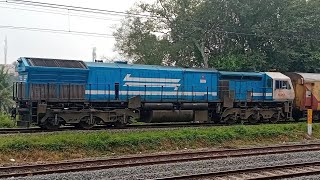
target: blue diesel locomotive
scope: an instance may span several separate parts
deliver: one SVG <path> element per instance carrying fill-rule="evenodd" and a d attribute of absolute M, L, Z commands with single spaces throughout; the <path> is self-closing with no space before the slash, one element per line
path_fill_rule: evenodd
<path fill-rule="evenodd" d="M 34 124 L 47 129 L 55 129 L 62 125 L 73 125 L 88 129 L 97 124 L 109 124 L 121 126 L 131 123 L 132 118 L 147 122 L 162 122 L 166 121 L 173 122 L 179 121 L 190 122 L 218 122 L 231 124 L 240 121 L 248 121 L 253 124 L 262 121 L 276 122 L 282 119 L 291 118 L 291 107 L 294 97 L 294 93 L 290 79 L 283 74 L 274 72 L 268 73 L 219 72 L 213 69 L 200 69 L 128 64 L 124 62 L 106 63 L 66 60 L 22 57 L 18 59 L 17 69 L 19 76 L 19 81 L 14 83 L 14 98 L 16 105 L 15 115 L 19 115 L 18 125 L 23 126 Z"/>

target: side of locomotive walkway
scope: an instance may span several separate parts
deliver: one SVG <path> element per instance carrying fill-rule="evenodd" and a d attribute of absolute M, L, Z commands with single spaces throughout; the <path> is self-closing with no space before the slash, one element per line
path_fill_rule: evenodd
<path fill-rule="evenodd" d="M 290 142 L 300 142 L 317 141 L 320 136 L 320 125 L 314 125 L 314 133 L 312 138 L 307 136 L 307 125 L 304 123 L 296 124 L 278 124 L 247 126 L 214 127 L 200 128 L 186 128 L 167 130 L 160 129 L 147 131 L 140 131 L 110 132 L 106 131 L 92 132 L 68 132 L 32 134 L 20 134 L 0 136 L 0 163 L 4 165 L 15 163 L 25 163 L 55 161 L 77 159 L 100 157 L 113 157 L 122 155 L 148 153 L 175 151 L 190 149 L 213 148 L 233 148 L 253 146 L 262 146 L 278 144 L 284 144 Z"/>

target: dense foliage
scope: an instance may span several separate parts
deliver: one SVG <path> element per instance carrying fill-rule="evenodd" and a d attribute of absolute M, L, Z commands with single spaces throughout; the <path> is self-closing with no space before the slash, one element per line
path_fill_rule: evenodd
<path fill-rule="evenodd" d="M 8 71 L 5 66 L 1 66 L 0 69 L 0 113 L 3 112 L 9 112 L 9 110 L 12 106 L 13 105 L 12 96 L 12 83 L 14 79 L 13 79 L 14 77 L 8 73 Z"/>
<path fill-rule="evenodd" d="M 12 128 L 16 126 L 14 121 L 11 119 L 9 115 L 2 113 L 0 113 L 0 128 Z"/>
<path fill-rule="evenodd" d="M 206 67 L 206 56 L 208 56 L 208 66 L 222 70 L 243 71 L 266 71 L 270 70 L 314 72 L 320 71 L 320 0 L 314 0 L 191 0 L 160 0 L 153 4 L 139 3 L 129 13 L 142 14 L 148 14 L 148 16 L 128 16 L 114 34 L 117 40 L 116 47 L 123 55 L 137 63 L 173 65 L 192 67 Z"/>

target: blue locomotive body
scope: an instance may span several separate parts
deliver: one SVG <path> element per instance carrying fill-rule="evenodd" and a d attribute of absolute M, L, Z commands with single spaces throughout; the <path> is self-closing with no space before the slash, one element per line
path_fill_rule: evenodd
<path fill-rule="evenodd" d="M 137 65 L 132 65 L 120 63 L 86 63 L 90 71 L 86 89 L 86 99 L 93 101 L 108 101 L 113 100 L 126 101 L 135 96 L 141 96 L 143 101 L 155 101 L 159 102 L 172 101 L 213 101 L 218 100 L 217 92 L 218 72 L 214 70 L 186 69 L 157 66 Z"/>
<path fill-rule="evenodd" d="M 245 120 L 254 123 L 261 121 L 277 121 L 283 118 L 291 118 L 291 102 L 295 96 L 290 79 L 286 76 L 280 73 L 219 72 L 213 69 L 200 69 L 128 64 L 123 62 L 113 63 L 96 63 L 79 61 L 37 58 L 19 58 L 17 68 L 19 75 L 19 81 L 14 84 L 14 98 L 17 103 L 16 112 L 20 116 L 19 125 L 26 125 L 35 124 L 50 129 L 56 128 L 63 124 L 78 125 L 83 128 L 90 128 L 96 124 L 129 124 L 131 118 L 140 119 L 147 122 L 168 120 L 173 121 L 211 122 L 233 123 Z"/>
<path fill-rule="evenodd" d="M 249 102 L 254 101 L 273 101 L 272 90 L 273 89 L 272 84 L 272 78 L 270 77 L 265 73 L 243 72 L 225 72 L 221 71 L 220 74 L 219 80 L 221 81 L 225 81 L 229 82 L 229 87 L 226 89 L 233 92 L 235 101 Z"/>

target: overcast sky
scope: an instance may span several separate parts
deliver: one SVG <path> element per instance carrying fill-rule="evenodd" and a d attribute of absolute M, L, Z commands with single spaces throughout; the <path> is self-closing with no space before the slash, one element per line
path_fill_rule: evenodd
<path fill-rule="evenodd" d="M 82 17 L 54 14 L 34 11 L 48 11 L 48 9 L 33 6 L 9 5 L 4 2 L 0 2 L 0 60 L 0 64 L 4 64 L 4 40 L 6 35 L 8 40 L 8 63 L 11 63 L 20 57 L 39 57 L 56 58 L 73 59 L 90 60 L 92 56 L 92 48 L 97 46 L 97 56 L 98 60 L 102 56 L 106 56 L 110 58 L 118 57 L 117 52 L 114 52 L 114 46 L 115 40 L 111 37 L 100 37 L 84 36 L 31 31 L 8 29 L 1 28 L 3 26 L 27 27 L 66 30 L 88 32 L 93 33 L 112 34 L 115 25 L 119 25 L 120 21 L 123 17 L 119 16 L 110 16 L 94 14 L 84 14 L 84 16 L 92 16 L 100 18 L 96 19 Z M 117 11 L 125 11 L 141 0 L 54 0 L 31 0 L 34 1 L 59 4 L 77 6 Z M 49 9 L 52 12 L 65 14 L 69 12 L 66 10 Z M 153 2 L 156 0 L 142 0 L 146 2 Z M 32 11 L 22 10 L 22 9 L 27 9 Z"/>

